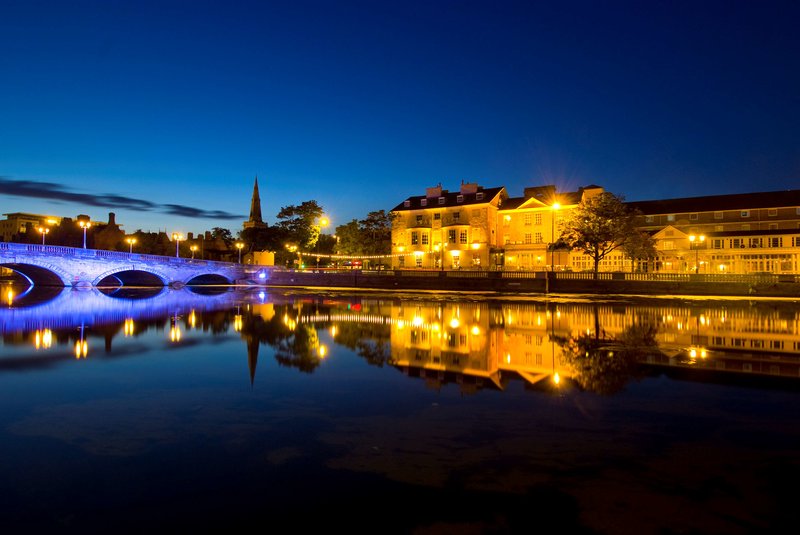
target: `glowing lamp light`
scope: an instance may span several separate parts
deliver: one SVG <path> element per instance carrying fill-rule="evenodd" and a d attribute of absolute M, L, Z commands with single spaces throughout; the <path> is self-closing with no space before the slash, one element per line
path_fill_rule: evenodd
<path fill-rule="evenodd" d="M 553 376 L 553 380 L 554 384 L 558 386 L 560 383 L 560 376 L 558 372 L 556 372 Z"/>
<path fill-rule="evenodd" d="M 480 333 L 480 329 L 477 325 L 472 327 L 471 332 L 474 335 L 479 335 Z"/>
<path fill-rule="evenodd" d="M 451 319 L 449 323 L 450 327 L 454 329 L 458 328 L 460 326 L 460 322 L 459 319 L 454 317 L 454 318 Z"/>
<path fill-rule="evenodd" d="M 237 333 L 241 331 L 243 326 L 243 322 L 242 315 L 238 314 L 234 316 L 234 329 Z"/>
<path fill-rule="evenodd" d="M 327 346 L 324 345 L 324 344 L 319 346 L 318 350 L 318 354 L 321 358 L 325 358 L 325 355 L 326 357 L 328 351 Z"/>
<path fill-rule="evenodd" d="M 264 279 L 266 278 L 266 273 L 262 271 L 258 273 L 258 278 L 263 280 Z"/>

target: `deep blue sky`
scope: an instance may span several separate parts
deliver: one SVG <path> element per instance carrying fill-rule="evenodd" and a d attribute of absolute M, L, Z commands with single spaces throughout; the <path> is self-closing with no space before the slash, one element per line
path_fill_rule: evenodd
<path fill-rule="evenodd" d="M 271 225 L 280 207 L 315 199 L 328 211 L 334 226 L 385 209 L 438 183 L 452 191 L 464 180 L 505 187 L 518 197 L 526 186 L 555 183 L 564 191 L 595 183 L 630 200 L 800 188 L 800 2 L 738 1 L 533 2 L 487 1 L 310 1 L 262 2 L 144 1 L 0 1 L 0 212 L 24 211 L 73 216 L 84 212 L 101 221 L 113 210 L 126 230 L 198 231 L 217 226 L 240 230 L 242 218 L 210 218 L 211 213 L 247 214 L 254 175 L 259 177 L 264 217 Z M 37 197 L 44 191 L 72 194 L 73 202 L 57 204 Z M 81 201 L 100 194 L 93 207 Z"/>

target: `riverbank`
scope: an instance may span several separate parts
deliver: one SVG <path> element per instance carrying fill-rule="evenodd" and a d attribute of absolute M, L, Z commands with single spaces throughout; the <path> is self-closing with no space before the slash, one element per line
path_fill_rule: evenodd
<path fill-rule="evenodd" d="M 800 298 L 800 281 L 796 275 L 704 275 L 601 273 L 599 279 L 593 279 L 589 273 L 454 271 L 406 271 L 402 270 L 382 271 L 317 271 L 273 270 L 265 284 L 271 287 L 301 287 L 318 288 L 429 291 L 471 292 L 506 294 L 528 293 L 648 295 L 734 296 Z"/>

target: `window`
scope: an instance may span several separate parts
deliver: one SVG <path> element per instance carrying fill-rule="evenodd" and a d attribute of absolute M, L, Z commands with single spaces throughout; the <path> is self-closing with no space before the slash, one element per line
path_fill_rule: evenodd
<path fill-rule="evenodd" d="M 404 256 L 400 256 L 398 259 L 398 264 L 400 268 L 403 268 L 405 264 L 405 258 Z"/>
<path fill-rule="evenodd" d="M 769 223 L 768 227 L 770 231 L 771 230 L 777 230 L 778 228 L 778 224 L 776 223 Z"/>
<path fill-rule="evenodd" d="M 409 200 L 405 200 L 404 203 L 403 203 L 406 208 L 411 206 L 411 201 Z"/>
<path fill-rule="evenodd" d="M 718 232 L 722 232 L 724 227 L 722 226 L 724 225 L 716 225 L 715 227 L 715 231 Z"/>
<path fill-rule="evenodd" d="M 771 237 L 773 238 L 768 238 L 769 247 L 777 248 L 782 247 L 782 237 Z"/>
<path fill-rule="evenodd" d="M 456 239 L 456 231 L 453 229 L 449 230 L 448 231 L 448 242 L 451 243 L 455 243 Z"/>
<path fill-rule="evenodd" d="M 532 234 L 528 233 L 524 234 L 524 243 L 527 244 L 531 244 L 532 242 Z"/>
<path fill-rule="evenodd" d="M 417 245 L 419 241 L 419 233 L 415 231 L 411 233 L 411 245 Z"/>
<path fill-rule="evenodd" d="M 441 213 L 435 213 L 434 216 L 434 220 L 440 220 L 441 218 Z"/>
<path fill-rule="evenodd" d="M 467 244 L 468 242 L 468 234 L 466 230 L 461 230 L 459 234 L 459 243 L 462 244 Z"/>
<path fill-rule="evenodd" d="M 720 249 L 724 247 L 723 246 L 724 240 L 720 239 L 712 239 L 711 242 L 712 244 L 712 248 L 716 249 Z"/>
<path fill-rule="evenodd" d="M 777 209 L 769 209 L 768 212 L 768 216 L 775 217 L 773 216 L 777 216 Z"/>
<path fill-rule="evenodd" d="M 675 221 L 675 215 L 673 214 L 668 214 L 667 217 L 667 221 L 671 222 Z"/>
<path fill-rule="evenodd" d="M 421 206 L 427 206 L 427 198 L 423 198 L 422 200 L 421 198 Z"/>
<path fill-rule="evenodd" d="M 542 234 L 541 232 L 537 232 L 534 234 L 535 242 L 535 243 L 539 244 L 543 243 L 543 239 Z"/>
<path fill-rule="evenodd" d="M 444 205 L 446 200 L 445 197 L 439 197 L 438 200 L 438 204 L 440 205 Z"/>
<path fill-rule="evenodd" d="M 464 196 L 460 194 L 458 194 L 456 199 L 458 203 L 462 203 L 464 199 Z"/>
<path fill-rule="evenodd" d="M 422 215 L 417 215 L 416 218 L 416 224 L 422 224 L 423 219 Z"/>
<path fill-rule="evenodd" d="M 750 238 L 748 244 L 749 248 L 758 248 L 762 247 L 762 239 L 760 238 Z"/>
<path fill-rule="evenodd" d="M 429 244 L 429 237 L 428 233 L 422 233 L 421 238 L 421 242 L 424 246 L 425 245 Z"/>
<path fill-rule="evenodd" d="M 674 242 L 673 240 L 664 240 L 662 243 L 663 250 L 673 250 L 675 249 Z"/>
<path fill-rule="evenodd" d="M 483 192 L 479 192 L 477 193 L 476 194 L 476 200 L 483 200 L 484 196 L 484 194 Z"/>
<path fill-rule="evenodd" d="M 526 226 L 530 226 L 531 224 L 532 219 L 531 218 L 531 213 L 525 213 L 524 216 L 524 225 Z"/>
<path fill-rule="evenodd" d="M 541 225 L 542 223 L 542 214 L 540 213 L 536 213 L 535 216 L 535 224 L 537 225 Z"/>
<path fill-rule="evenodd" d="M 503 244 L 506 245 L 510 243 L 510 238 L 509 234 L 504 234 L 503 237 Z"/>
<path fill-rule="evenodd" d="M 744 240 L 739 238 L 734 238 L 730 240 L 730 248 L 743 248 L 744 246 Z"/>
<path fill-rule="evenodd" d="M 453 221 L 456 222 L 460 221 L 460 212 L 454 212 L 453 215 Z"/>
<path fill-rule="evenodd" d="M 690 216 L 690 220 L 698 220 L 698 213 L 691 213 Z"/>
<path fill-rule="evenodd" d="M 723 219 L 723 212 L 719 211 L 715 211 L 714 214 L 714 219 Z"/>
<path fill-rule="evenodd" d="M 742 218 L 749 218 L 750 216 L 750 211 L 748 210 L 742 210 L 740 215 L 741 215 Z"/>
<path fill-rule="evenodd" d="M 508 226 L 510 225 L 511 217 L 510 215 L 504 215 L 503 218 L 503 226 Z"/>
<path fill-rule="evenodd" d="M 654 222 L 654 216 L 652 215 L 648 215 L 646 216 L 645 217 L 645 222 L 650 223 Z"/>

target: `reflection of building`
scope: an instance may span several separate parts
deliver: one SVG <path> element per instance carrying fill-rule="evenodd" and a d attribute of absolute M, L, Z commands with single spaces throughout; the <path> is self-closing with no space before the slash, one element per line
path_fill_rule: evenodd
<path fill-rule="evenodd" d="M 428 189 L 426 196 L 411 196 L 392 210 L 395 215 L 392 230 L 394 268 L 440 268 L 439 258 L 444 254 L 444 269 L 485 269 L 562 270 L 583 271 L 593 269 L 593 260 L 578 251 L 551 251 L 550 244 L 559 238 L 559 225 L 582 200 L 605 191 L 600 186 L 587 186 L 572 192 L 558 192 L 553 184 L 526 188 L 523 197 L 509 197 L 503 187 L 484 189 L 474 184 L 462 184 L 460 191 L 451 193 L 438 187 Z M 639 228 L 652 234 L 656 241 L 658 258 L 640 268 L 650 271 L 685 273 L 800 273 L 800 190 L 781 191 L 630 202 L 628 206 L 643 213 L 638 222 Z M 599 271 L 630 271 L 630 261 L 617 249 L 600 262 Z"/>

